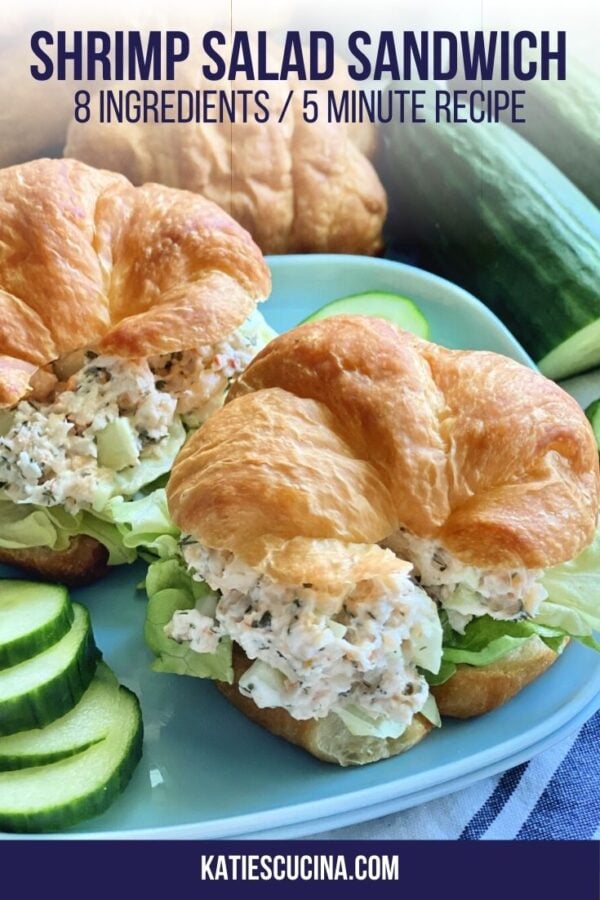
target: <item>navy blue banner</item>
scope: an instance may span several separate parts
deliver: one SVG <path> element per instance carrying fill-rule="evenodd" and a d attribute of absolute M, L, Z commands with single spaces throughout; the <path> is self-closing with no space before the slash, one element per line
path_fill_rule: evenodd
<path fill-rule="evenodd" d="M 598 900 L 600 845 L 589 842 L 380 842 L 309 841 L 264 842 L 107 842 L 19 841 L 0 843 L 0 865 L 2 892 L 5 897 L 48 897 L 122 900 L 123 896 L 172 899 L 179 896 L 217 898 L 306 898 L 313 892 L 344 892 L 344 897 L 396 898 L 407 896 L 425 900 L 459 896 L 461 900 L 526 900 L 543 895 L 544 900 L 563 900 L 575 891 L 578 900 Z"/>

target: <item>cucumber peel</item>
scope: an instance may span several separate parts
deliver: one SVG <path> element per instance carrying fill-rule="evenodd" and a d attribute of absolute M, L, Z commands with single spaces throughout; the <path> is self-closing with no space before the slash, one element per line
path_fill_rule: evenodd
<path fill-rule="evenodd" d="M 598 280 L 600 269 L 600 211 L 547 159 L 515 131 L 499 123 L 436 123 L 434 117 L 428 124 L 404 125 L 391 124 L 384 129 L 380 173 L 390 198 L 389 247 L 418 253 L 422 266 L 466 288 L 493 310 L 530 354 L 548 378 L 563 379 L 600 365 L 600 309 Z M 433 103 L 429 96 L 424 103 L 430 112 Z"/>
<path fill-rule="evenodd" d="M 402 296 L 386 292 L 373 291 L 356 294 L 337 299 L 325 305 L 306 318 L 303 322 L 311 322 L 337 315 L 362 315 L 382 318 L 392 322 L 402 329 L 425 339 L 429 338 L 429 324 L 423 313 L 413 301 Z"/>
<path fill-rule="evenodd" d="M 0 772 L 48 764 L 77 754 L 106 738 L 113 716 L 113 707 L 118 701 L 118 680 L 105 663 L 100 663 L 93 679 L 77 705 L 63 716 L 43 728 L 0 737 Z"/>
<path fill-rule="evenodd" d="M 594 368 L 600 363 L 600 318 L 577 331 L 543 357 L 538 364 L 540 370 L 546 377 L 557 380 L 569 377 L 574 374 Z"/>
<path fill-rule="evenodd" d="M 99 656 L 92 634 L 89 615 L 84 607 L 73 604 L 74 618 L 70 630 L 58 641 L 39 654 L 16 665 L 0 671 L 0 735 L 6 735 L 46 725 L 68 712 L 80 699 L 93 677 Z"/>
<path fill-rule="evenodd" d="M 82 820 L 103 813 L 127 785 L 142 753 L 143 729 L 139 701 L 127 688 L 120 687 L 107 737 L 78 755 L 48 765 L 0 773 L 0 829 L 12 832 L 37 832 L 62 830 Z"/>
<path fill-rule="evenodd" d="M 119 683 L 109 667 L 100 662 L 87 609 L 71 602 L 65 587 L 24 581 L 0 580 L 0 663 L 0 725 L 0 831 L 22 832 L 57 831 L 106 810 L 127 784 L 142 754 L 143 728 L 138 698 Z"/>
<path fill-rule="evenodd" d="M 71 626 L 73 619 L 73 612 L 67 589 L 60 585 L 37 583 L 7 579 L 1 579 L 0 584 L 0 670 L 16 665 L 40 652 L 63 637 Z"/>
<path fill-rule="evenodd" d="M 600 398 L 591 404 L 585 411 L 585 413 L 592 426 L 593 430 L 599 450 L 600 450 Z"/>

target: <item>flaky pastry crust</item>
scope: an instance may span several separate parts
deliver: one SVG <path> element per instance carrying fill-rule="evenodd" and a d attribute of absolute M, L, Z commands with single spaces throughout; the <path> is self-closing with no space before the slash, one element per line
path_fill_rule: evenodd
<path fill-rule="evenodd" d="M 198 195 L 153 184 L 135 188 L 122 176 L 92 168 L 74 160 L 39 160 L 0 171 L 0 406 L 11 406 L 25 395 L 35 370 L 73 351 L 93 345 L 101 352 L 130 357 L 143 357 L 214 343 L 238 327 L 270 291 L 270 276 L 262 255 L 248 234 L 216 205 Z"/>
<path fill-rule="evenodd" d="M 484 714 L 504 704 L 543 673 L 560 657 L 535 634 L 524 644 L 498 660 L 485 666 L 459 665 L 455 674 L 443 684 L 431 687 L 431 691 L 436 700 L 441 715 L 457 718 L 469 718 Z"/>
<path fill-rule="evenodd" d="M 543 568 L 573 558 L 591 542 L 596 526 L 600 489 L 597 448 L 588 421 L 574 400 L 542 375 L 495 353 L 448 350 L 415 337 L 382 320 L 363 317 L 336 317 L 301 326 L 271 342 L 253 361 L 230 393 L 228 403 L 185 445 L 176 462 L 168 488 L 170 512 L 178 525 L 209 547 L 231 550 L 251 565 L 264 569 L 282 541 L 337 542 L 343 558 L 351 545 L 363 545 L 362 553 L 378 552 L 373 546 L 403 526 L 418 536 L 438 540 L 464 563 L 480 567 Z M 345 566 L 330 561 L 319 569 L 324 582 Z M 284 581 L 293 568 L 280 565 L 276 579 Z"/>

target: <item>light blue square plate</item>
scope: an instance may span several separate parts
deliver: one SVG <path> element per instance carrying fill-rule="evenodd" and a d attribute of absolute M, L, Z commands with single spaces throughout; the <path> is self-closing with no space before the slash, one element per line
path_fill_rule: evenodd
<path fill-rule="evenodd" d="M 143 643 L 144 595 L 135 588 L 145 572 L 142 564 L 116 570 L 98 585 L 73 592 L 76 599 L 90 608 L 98 644 L 122 681 L 139 693 L 145 720 L 145 754 L 128 790 L 108 812 L 69 833 L 76 838 L 210 838 L 251 836 L 299 836 L 404 808 L 455 790 L 524 759 L 559 739 L 594 711 L 600 691 L 600 660 L 592 651 L 571 645 L 552 669 L 503 708 L 475 721 L 447 723 L 408 754 L 366 767 L 345 770 L 320 762 L 257 727 L 232 708 L 210 683 L 183 677 L 154 674 L 149 667 L 151 658 Z M 530 366 L 531 360 L 498 320 L 472 296 L 443 280 L 413 268 L 388 261 L 356 257 L 306 256 L 271 258 L 274 287 L 272 296 L 262 309 L 276 330 L 287 330 L 330 299 L 367 290 L 387 290 L 409 296 L 419 304 L 431 323 L 431 339 L 451 347 L 495 350 Z"/>

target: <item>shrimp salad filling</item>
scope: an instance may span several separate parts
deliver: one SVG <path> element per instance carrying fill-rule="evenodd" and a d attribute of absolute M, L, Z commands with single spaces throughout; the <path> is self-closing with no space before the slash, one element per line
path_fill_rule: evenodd
<path fill-rule="evenodd" d="M 428 594 L 446 610 L 450 627 L 463 634 L 468 623 L 476 616 L 488 615 L 492 618 L 500 620 L 513 620 L 535 616 L 543 600 L 549 595 L 539 580 L 544 574 L 543 570 L 517 568 L 509 570 L 476 568 L 462 563 L 436 541 L 418 537 L 402 529 L 383 543 L 399 556 L 412 562 L 415 577 Z"/>
<path fill-rule="evenodd" d="M 42 399 L 34 393 L 0 418 L 0 485 L 6 497 L 15 503 L 48 507 L 60 505 L 73 515 L 81 510 L 100 511 L 113 494 L 131 495 L 169 469 L 185 438 L 185 427 L 194 428 L 222 404 L 230 382 L 248 363 L 273 334 L 257 311 L 239 329 L 215 345 L 144 359 L 130 359 L 98 354 L 91 349 L 78 354 L 67 378 L 58 362 L 53 373 L 44 373 L 46 388 Z"/>
<path fill-rule="evenodd" d="M 228 636 L 241 646 L 248 658 L 256 661 L 240 680 L 240 691 L 261 707 L 282 707 L 298 720 L 326 717 L 333 710 L 345 721 L 348 716 L 366 717 L 366 721 L 392 720 L 397 730 L 385 736 L 399 736 L 428 700 L 428 685 L 418 666 L 437 672 L 441 661 L 442 632 L 435 604 L 406 574 L 388 576 L 351 586 L 335 601 L 337 612 L 331 615 L 331 595 L 323 596 L 310 585 L 285 585 L 272 581 L 226 551 L 210 550 L 186 537 L 182 543 L 183 556 L 194 579 L 204 581 L 218 594 L 213 614 L 198 609 L 177 611 L 165 629 L 167 635 L 199 652 L 213 652 L 222 638 Z"/>

